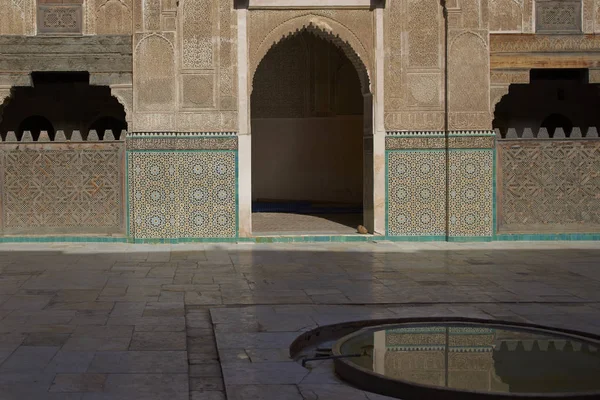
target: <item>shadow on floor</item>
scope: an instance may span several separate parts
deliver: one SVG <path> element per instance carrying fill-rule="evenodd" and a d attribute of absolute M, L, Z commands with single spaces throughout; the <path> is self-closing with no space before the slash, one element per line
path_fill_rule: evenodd
<path fill-rule="evenodd" d="M 292 233 L 296 234 L 300 233 L 307 234 L 313 233 L 324 234 L 357 234 L 357 226 L 363 224 L 363 217 L 362 213 L 343 213 L 321 214 L 301 214 L 281 212 L 258 212 L 252 214 L 252 219 L 253 233 L 268 234 L 287 234 Z"/>

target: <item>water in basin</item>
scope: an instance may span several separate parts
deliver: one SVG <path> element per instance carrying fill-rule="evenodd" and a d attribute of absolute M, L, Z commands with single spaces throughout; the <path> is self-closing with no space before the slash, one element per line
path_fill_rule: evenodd
<path fill-rule="evenodd" d="M 423 385 L 473 391 L 504 393 L 567 393 L 600 391 L 600 352 L 597 343 L 586 339 L 551 333 L 545 330 L 536 330 L 507 327 L 473 326 L 462 324 L 429 324 L 416 326 L 389 326 L 366 329 L 343 339 L 339 348 L 342 354 L 361 354 L 361 356 L 346 358 L 347 362 L 390 378 Z"/>

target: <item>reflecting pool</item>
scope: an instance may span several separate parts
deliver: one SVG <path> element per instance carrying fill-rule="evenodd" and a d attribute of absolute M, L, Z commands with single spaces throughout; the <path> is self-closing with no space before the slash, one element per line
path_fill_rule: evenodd
<path fill-rule="evenodd" d="M 341 355 L 351 355 L 342 361 L 363 371 L 414 384 L 459 390 L 492 393 L 553 394 L 591 392 L 600 393 L 600 353 L 598 343 L 590 339 L 542 330 L 516 327 L 461 323 L 389 325 L 365 329 L 341 339 L 336 346 Z"/>

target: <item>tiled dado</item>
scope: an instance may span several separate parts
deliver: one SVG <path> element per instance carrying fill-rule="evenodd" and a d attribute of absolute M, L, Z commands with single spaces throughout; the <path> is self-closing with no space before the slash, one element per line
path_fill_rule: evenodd
<path fill-rule="evenodd" d="M 146 135 L 138 134 L 127 138 L 129 187 L 129 233 L 135 240 L 170 239 L 235 238 L 237 234 L 237 140 L 233 134 L 212 137 L 186 134 L 158 134 Z"/>
<path fill-rule="evenodd" d="M 494 219 L 493 203 L 494 173 L 494 149 L 449 149 L 448 206 L 448 234 L 449 238 L 487 237 L 491 239 L 493 235 Z"/>
<path fill-rule="evenodd" d="M 386 138 L 387 184 L 387 235 L 391 237 L 404 237 L 409 240 L 489 240 L 493 236 L 494 216 L 493 200 L 494 188 L 494 132 L 466 131 L 464 132 L 453 132 L 447 135 L 442 132 L 390 132 Z"/>
<path fill-rule="evenodd" d="M 416 149 L 412 150 L 395 150 L 387 152 L 387 236 L 427 236 L 444 237 L 446 232 L 446 155 L 444 150 L 435 149 L 431 150 Z"/>

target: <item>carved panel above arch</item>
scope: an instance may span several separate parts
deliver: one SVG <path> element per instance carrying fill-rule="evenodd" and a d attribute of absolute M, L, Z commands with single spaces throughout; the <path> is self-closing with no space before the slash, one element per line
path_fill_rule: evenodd
<path fill-rule="evenodd" d="M 273 45 L 283 39 L 303 29 L 308 29 L 318 34 L 323 33 L 325 38 L 334 40 L 336 45 L 342 45 L 347 55 L 359 69 L 361 64 L 365 66 L 362 68 L 366 74 L 373 70 L 374 48 L 374 16 L 370 10 L 253 10 L 249 12 L 248 27 L 249 53 L 249 65 L 252 76 L 259 63 Z M 363 81 L 363 87 L 369 84 Z"/>

